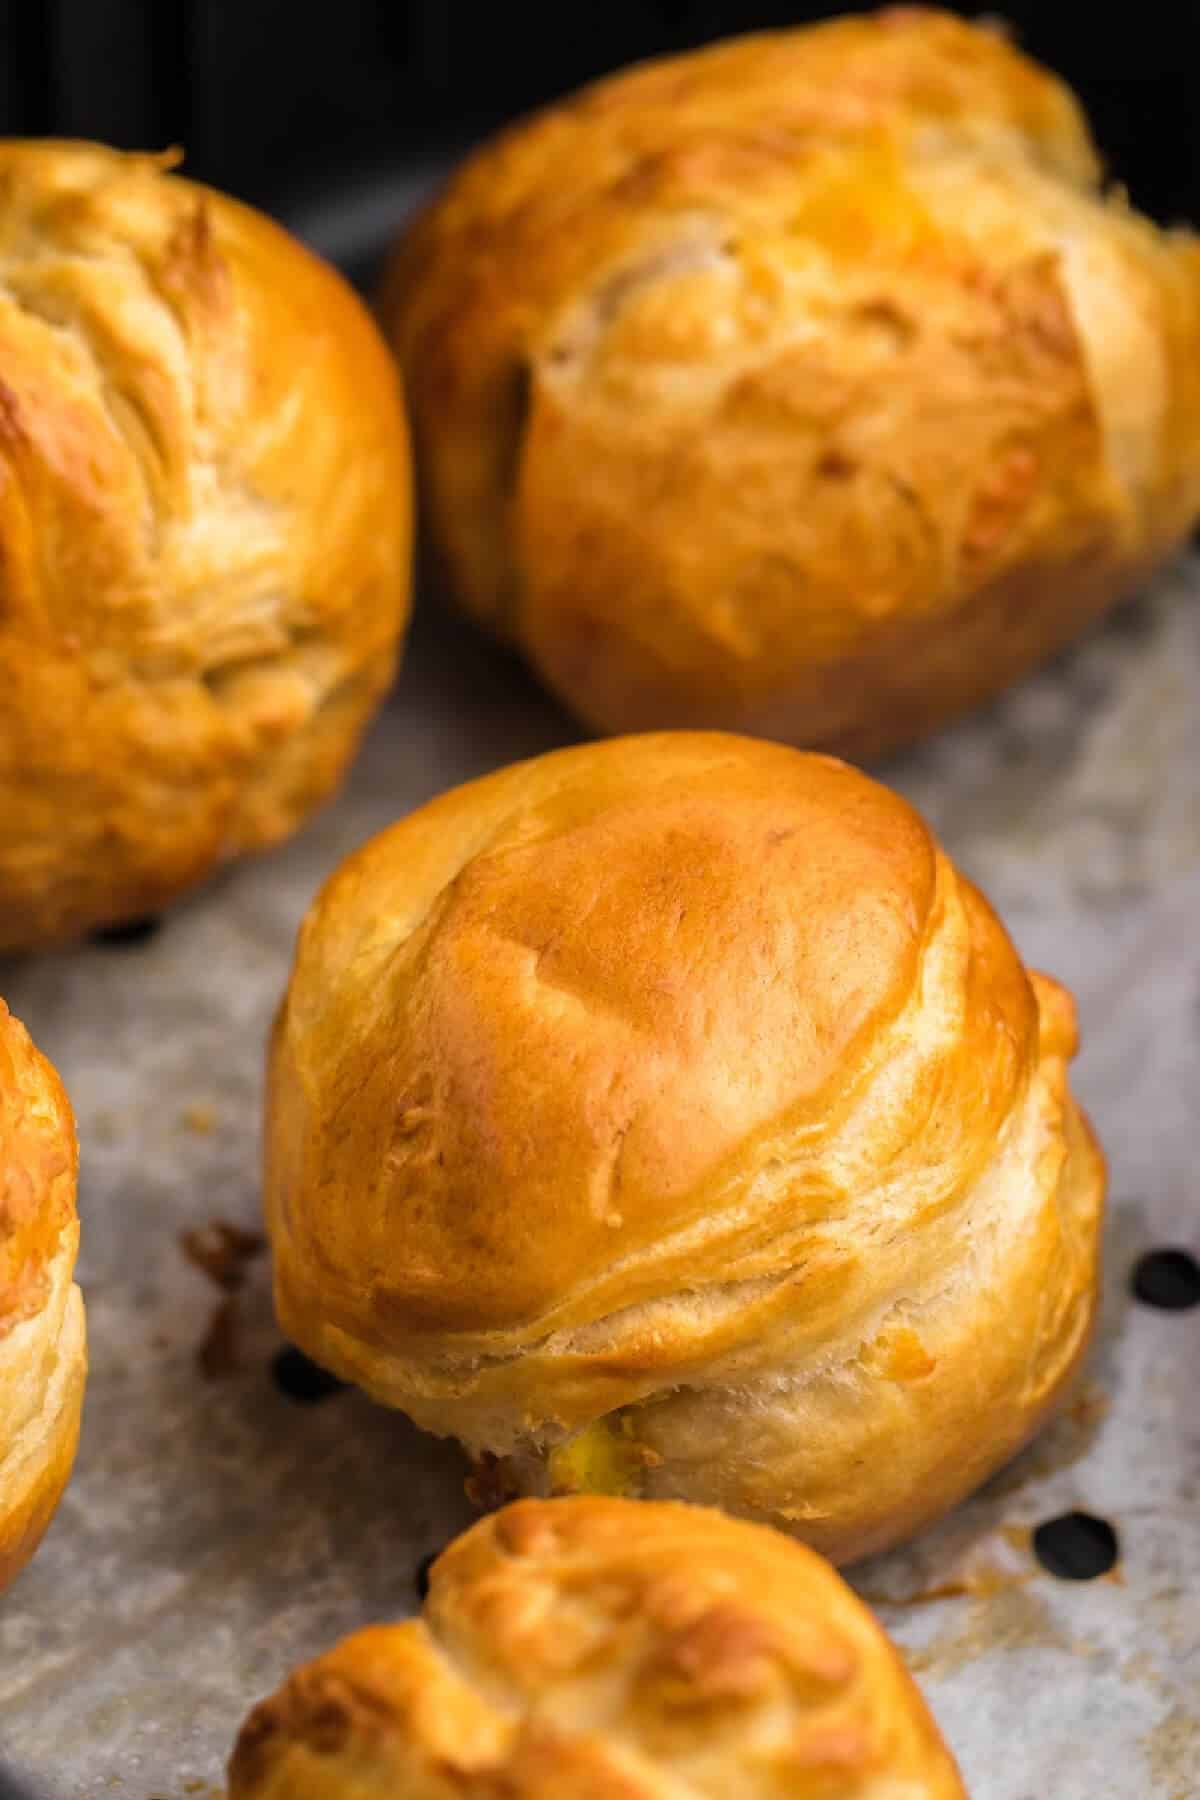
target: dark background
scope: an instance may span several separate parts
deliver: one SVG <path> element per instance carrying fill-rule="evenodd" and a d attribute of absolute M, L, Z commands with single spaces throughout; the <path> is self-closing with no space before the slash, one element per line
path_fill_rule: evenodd
<path fill-rule="evenodd" d="M 412 159 L 457 147 L 503 119 L 632 59 L 700 43 L 738 30 L 801 21 L 854 7 L 759 0 L 562 0 L 557 7 L 487 0 L 119 0 L 0 0 L 0 130 L 7 134 L 55 133 L 98 138 L 125 147 L 186 146 L 188 172 L 239 194 L 320 237 L 340 205 L 382 194 Z M 998 6 L 1028 49 L 1067 76 L 1088 106 L 1110 168 L 1144 209 L 1167 221 L 1200 215 L 1200 124 L 1195 123 L 1200 63 L 1200 0 L 1139 0 L 1134 6 L 1084 5 L 1075 0 L 1015 0 Z"/>

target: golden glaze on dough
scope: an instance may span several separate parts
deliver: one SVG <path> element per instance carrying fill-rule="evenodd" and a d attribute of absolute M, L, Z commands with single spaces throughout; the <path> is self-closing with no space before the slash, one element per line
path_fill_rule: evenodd
<path fill-rule="evenodd" d="M 719 726 L 867 756 L 914 737 L 995 692 L 1071 638 L 1186 536 L 1200 511 L 1200 252 L 1189 236 L 1163 233 L 1099 190 L 1097 156 L 1071 93 L 997 34 L 939 12 L 907 7 L 728 43 L 621 73 L 514 127 L 472 156 L 398 249 L 381 303 L 408 377 L 427 525 L 452 586 L 473 614 L 523 647 L 547 681 L 595 728 Z"/>
<path fill-rule="evenodd" d="M 1 141 L 0 146 L 0 742 L 0 951 L 38 946 L 159 907 L 226 859 L 284 838 L 337 782 L 392 672 L 409 598 L 410 505 L 407 437 L 393 364 L 363 308 L 341 279 L 260 214 L 167 172 L 171 160 L 73 143 Z"/>
<path fill-rule="evenodd" d="M 693 1507 L 593 1499 L 520 1502 L 488 1518 L 455 1542 L 435 1564 L 422 1618 L 363 1630 L 291 1676 L 278 1693 L 255 1708 L 243 1728 L 229 1768 L 232 1800 L 638 1800 L 965 1800 L 955 1767 L 898 1655 L 860 1601 L 818 1556 L 776 1534 Z"/>
<path fill-rule="evenodd" d="M 67 1482 L 75 1452 L 86 1369 L 83 1305 L 73 1274 L 79 1235 L 75 1204 L 77 1153 L 70 1105 L 54 1070 L 0 1000 L 0 1592 L 34 1552 Z"/>
<path fill-rule="evenodd" d="M 506 1459 L 505 1475 L 529 1489 L 577 1487 L 708 1501 L 789 1526 L 838 1561 L 891 1544 L 959 1500 L 1039 1426 L 1082 1353 L 1092 1315 L 1103 1181 L 1101 1160 L 1065 1083 L 1076 1034 L 1070 996 L 1044 976 L 1028 976 L 994 915 L 903 800 L 836 760 L 735 737 L 680 732 L 557 751 L 449 792 L 376 838 L 335 873 L 307 916 L 272 1049 L 265 1188 L 282 1328 L 313 1356 L 435 1431 Z"/>

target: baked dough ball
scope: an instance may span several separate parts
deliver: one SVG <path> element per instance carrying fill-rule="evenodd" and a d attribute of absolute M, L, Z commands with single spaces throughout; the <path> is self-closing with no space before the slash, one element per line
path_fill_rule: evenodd
<path fill-rule="evenodd" d="M 939 12 L 906 8 L 727 43 L 622 73 L 512 129 L 471 157 L 398 251 L 381 306 L 407 372 L 429 532 L 452 585 L 473 615 L 522 647 L 553 688 L 591 725 L 606 730 L 719 725 L 863 757 L 916 737 L 1000 689 L 1076 634 L 1187 534 L 1200 509 L 1200 253 L 1190 238 L 1162 233 L 1100 189 L 1096 153 L 1071 92 L 995 33 Z"/>
<path fill-rule="evenodd" d="M 245 1723 L 229 1769 L 232 1800 L 593 1800 L 785 1800 L 963 1800 L 965 1790 L 922 1700 L 881 1628 L 825 1561 L 777 1534 L 695 1507 L 595 1499 L 519 1502 L 472 1528 L 438 1559 L 422 1619 L 364 1630 L 292 1676 Z"/>
<path fill-rule="evenodd" d="M 409 603 L 410 514 L 408 445 L 394 364 L 365 310 L 343 281 L 271 222 L 228 198 L 167 173 L 173 158 L 123 154 L 80 143 L 0 141 L 0 952 L 45 944 L 160 907 L 227 859 L 285 838 L 338 781 L 391 674 Z"/>
<path fill-rule="evenodd" d="M 662 734 L 562 750 L 451 791 L 374 839 L 336 872 L 308 914 L 274 1040 L 269 1082 L 266 1192 L 281 1326 L 317 1361 L 484 1457 L 502 1487 L 700 1500 L 790 1528 L 838 1562 L 895 1543 L 968 1493 L 1040 1426 L 1082 1353 L 1093 1309 L 1103 1181 L 1101 1160 L 1065 1080 L 1076 1037 L 1072 1001 L 1052 980 L 1027 974 L 995 916 L 904 801 L 851 768 L 825 757 L 719 734 Z"/>
<path fill-rule="evenodd" d="M 75 1453 L 87 1363 L 83 1303 L 73 1279 L 79 1236 L 76 1202 L 77 1151 L 71 1109 L 56 1072 L 0 1000 L 0 1590 L 4 1589 L 34 1552 L 68 1480 Z"/>

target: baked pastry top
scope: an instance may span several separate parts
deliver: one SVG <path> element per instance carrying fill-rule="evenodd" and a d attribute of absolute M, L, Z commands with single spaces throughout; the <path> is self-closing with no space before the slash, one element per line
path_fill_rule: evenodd
<path fill-rule="evenodd" d="M 934 1724 L 897 1654 L 865 1607 L 821 1558 L 779 1535 L 699 1508 L 592 1498 L 520 1503 L 488 1518 L 455 1542 L 435 1565 L 422 1618 L 363 1630 L 291 1675 L 279 1692 L 254 1709 L 242 1730 L 230 1766 L 230 1800 L 393 1800 L 701 1800 L 963 1800 L 964 1789 Z"/>
<path fill-rule="evenodd" d="M 1075 97 L 999 33 L 926 8 L 905 7 L 727 42 L 620 73 L 513 127 L 472 155 L 399 246 L 381 298 L 382 315 L 407 372 L 429 536 L 456 593 L 475 616 L 523 647 L 546 680 L 593 726 L 607 730 L 719 725 L 864 757 L 919 735 L 1006 685 L 1137 583 L 1200 516 L 1200 249 L 1187 234 L 1161 232 L 1100 186 L 1098 158 Z"/>
<path fill-rule="evenodd" d="M 314 1358 L 435 1431 L 503 1461 L 503 1479 L 520 1487 L 699 1499 L 789 1526 L 839 1561 L 892 1543 L 966 1494 L 1040 1424 L 1085 1347 L 1093 1305 L 1104 1170 L 1066 1083 L 1076 1033 L 1071 998 L 1049 978 L 1028 974 L 992 911 L 902 799 L 836 760 L 731 736 L 678 733 L 584 745 L 509 768 L 444 795 L 369 842 L 331 878 L 306 919 L 270 1059 L 266 1191 L 281 1326 Z"/>
<path fill-rule="evenodd" d="M 0 1000 L 0 1591 L 10 1582 L 32 1554 L 48 1524 L 68 1478 L 75 1453 L 87 1361 L 82 1298 L 73 1278 L 79 1235 L 76 1202 L 77 1149 L 71 1109 L 56 1072 Z"/>
<path fill-rule="evenodd" d="M 394 365 L 367 312 L 343 280 L 262 215 L 169 172 L 173 156 L 126 155 L 84 143 L 0 141 L 0 735 L 0 951 L 33 947 L 158 908 L 226 859 L 285 837 L 337 781 L 391 675 L 409 604 L 411 512 L 406 428 Z"/>

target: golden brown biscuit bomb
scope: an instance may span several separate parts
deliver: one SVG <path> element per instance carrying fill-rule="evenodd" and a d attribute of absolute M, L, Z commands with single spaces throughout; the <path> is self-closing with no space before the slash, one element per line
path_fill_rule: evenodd
<path fill-rule="evenodd" d="M 407 436 L 394 365 L 365 310 L 343 280 L 262 215 L 168 172 L 173 158 L 122 154 L 84 143 L 0 141 L 0 952 L 46 944 L 159 908 L 228 859 L 283 839 L 336 784 L 392 674 L 409 604 L 411 514 Z"/>
<path fill-rule="evenodd" d="M 512 128 L 471 157 L 397 250 L 381 308 L 407 373 L 428 533 L 454 590 L 474 616 L 523 648 L 550 685 L 592 726 L 611 731 L 718 725 L 863 757 L 912 739 L 998 691 L 1076 634 L 1185 538 L 1200 511 L 1200 251 L 1188 236 L 1163 233 L 1100 189 L 1097 156 L 1072 93 L 998 34 L 937 11 L 909 7 L 743 39 L 623 72 Z"/>
<path fill-rule="evenodd" d="M 1104 1168 L 1065 1076 L 1076 1041 L 1072 1000 L 1054 981 L 1028 974 L 992 911 L 901 798 L 834 759 L 732 736 L 679 733 L 608 741 L 553 753 L 451 791 L 372 840 L 333 875 L 306 918 L 271 1053 L 265 1189 L 282 1329 L 315 1359 L 436 1432 L 502 1460 L 500 1485 L 699 1500 L 788 1527 L 838 1562 L 893 1544 L 951 1507 L 1011 1455 L 1045 1420 L 1086 1346 L 1095 1293 Z"/>
<path fill-rule="evenodd" d="M 36 1549 L 66 1484 L 75 1454 L 87 1364 L 83 1302 L 73 1278 L 79 1235 L 76 1201 L 77 1148 L 71 1108 L 55 1071 L 0 1000 L 0 1592 L 14 1578 Z"/>
<path fill-rule="evenodd" d="M 361 1631 L 292 1675 L 278 1692 L 255 1708 L 243 1727 L 229 1768 L 231 1800 L 644 1800 L 710 1796 L 717 1800 L 965 1800 L 958 1773 L 916 1688 L 877 1622 L 825 1561 L 778 1534 L 695 1507 L 591 1498 L 520 1502 L 486 1519 L 456 1541 L 435 1564 L 422 1618 Z"/>

